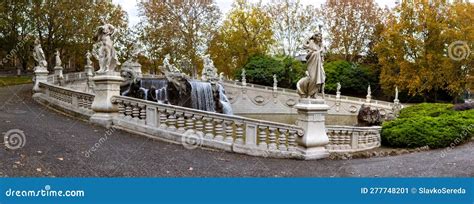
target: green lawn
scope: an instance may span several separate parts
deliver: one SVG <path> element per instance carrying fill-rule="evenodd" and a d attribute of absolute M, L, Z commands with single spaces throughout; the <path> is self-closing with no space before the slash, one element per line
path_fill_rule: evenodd
<path fill-rule="evenodd" d="M 7 77 L 0 77 L 0 87 L 14 85 L 25 84 L 32 83 L 32 76 L 19 76 L 21 77 L 14 76 L 11 76 Z"/>

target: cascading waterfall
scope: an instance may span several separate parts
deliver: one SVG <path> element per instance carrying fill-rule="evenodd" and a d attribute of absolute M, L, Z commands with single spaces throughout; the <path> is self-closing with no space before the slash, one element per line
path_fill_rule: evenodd
<path fill-rule="evenodd" d="M 220 102 L 222 105 L 223 109 L 223 113 L 229 115 L 233 115 L 233 111 L 230 102 L 224 92 L 224 89 L 222 85 L 220 84 L 218 84 L 218 89 L 220 98 Z"/>
<path fill-rule="evenodd" d="M 195 109 L 207 111 L 215 112 L 215 104 L 213 96 L 212 86 L 210 83 L 197 81 L 190 81 L 191 86 L 192 88 L 191 93 L 192 107 Z"/>

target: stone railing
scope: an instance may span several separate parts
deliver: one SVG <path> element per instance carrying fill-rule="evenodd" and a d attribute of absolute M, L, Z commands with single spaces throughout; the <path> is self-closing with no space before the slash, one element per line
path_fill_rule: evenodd
<path fill-rule="evenodd" d="M 48 83 L 44 83 L 40 82 L 40 87 L 42 90 L 42 94 L 39 95 L 39 99 L 43 101 L 63 109 L 68 112 L 73 112 L 84 116 L 89 117 L 94 113 L 91 108 L 92 103 L 94 99 L 94 95 L 78 91 Z"/>
<path fill-rule="evenodd" d="M 258 156 L 281 158 L 305 158 L 300 151 L 301 147 L 299 143 L 305 135 L 302 127 L 298 126 L 266 121 L 257 120 L 238 116 L 232 116 L 202 111 L 181 107 L 163 104 L 122 96 L 112 96 L 111 101 L 118 110 L 113 114 L 112 125 L 121 129 L 159 139 L 183 144 L 189 146 L 186 142 L 190 138 L 198 138 L 197 145 L 226 151 Z M 64 74 L 69 77 L 64 86 L 55 85 L 58 79 L 53 75 L 49 75 L 46 82 L 39 82 L 40 92 L 34 94 L 39 101 L 52 105 L 50 107 L 87 118 L 97 113 L 90 108 L 96 95 L 69 88 L 66 86 L 88 78 L 83 72 L 75 74 Z M 354 152 L 380 147 L 380 127 L 325 126 L 330 143 L 324 147 L 330 152 Z"/>
<path fill-rule="evenodd" d="M 327 134 L 329 138 L 329 144 L 325 147 L 331 152 L 353 152 L 366 150 L 375 148 L 381 146 L 381 137 L 380 135 L 381 127 L 377 126 L 371 127 L 362 127 L 340 126 L 327 126 Z"/>
<path fill-rule="evenodd" d="M 178 142 L 182 142 L 190 131 L 199 138 L 200 145 L 211 147 L 233 152 L 259 156 L 265 156 L 281 158 L 295 158 L 299 156 L 296 150 L 297 144 L 296 139 L 303 134 L 302 129 L 298 126 L 255 120 L 247 118 L 213 113 L 186 108 L 162 104 L 127 97 L 117 96 L 112 99 L 113 103 L 118 105 L 119 110 L 119 114 L 113 122 L 123 129 L 129 129 L 155 137 Z"/>
<path fill-rule="evenodd" d="M 275 89 L 271 87 L 264 86 L 246 83 L 245 87 L 241 82 L 231 81 L 225 81 L 224 86 L 228 97 L 236 114 L 296 114 L 296 110 L 292 107 L 298 102 L 299 97 L 295 90 L 279 88 Z M 344 96 L 336 97 L 336 95 L 325 94 L 326 103 L 330 106 L 328 113 L 330 115 L 357 115 L 363 103 L 367 105 L 366 99 L 362 98 Z M 369 104 L 371 107 L 379 110 L 383 116 L 389 116 L 394 115 L 394 103 L 376 100 L 371 100 Z"/>

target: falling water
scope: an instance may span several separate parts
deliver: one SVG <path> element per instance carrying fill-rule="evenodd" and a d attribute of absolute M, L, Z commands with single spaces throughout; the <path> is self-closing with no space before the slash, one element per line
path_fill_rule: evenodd
<path fill-rule="evenodd" d="M 195 109 L 203 110 L 206 111 L 215 112 L 215 103 L 213 97 L 212 86 L 210 83 L 197 81 L 190 81 L 190 82 L 192 89 L 191 93 L 192 107 Z"/>
<path fill-rule="evenodd" d="M 223 86 L 220 84 L 219 83 L 218 88 L 220 98 L 220 102 L 222 105 L 223 109 L 223 113 L 229 115 L 233 115 L 233 111 L 230 103 L 225 93 Z"/>

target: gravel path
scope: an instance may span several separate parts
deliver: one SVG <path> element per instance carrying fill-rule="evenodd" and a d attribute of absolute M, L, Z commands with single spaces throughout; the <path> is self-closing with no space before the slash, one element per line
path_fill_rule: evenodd
<path fill-rule="evenodd" d="M 112 129 L 108 130 L 55 112 L 34 102 L 31 97 L 31 84 L 0 88 L 0 131 L 2 135 L 13 129 L 22 130 L 26 136 L 26 142 L 24 147 L 16 150 L 7 149 L 2 142 L 0 149 L 0 177 L 40 177 L 44 176 L 55 177 L 187 177 L 290 177 L 299 176 L 322 177 L 385 177 L 389 176 L 402 177 L 446 177 L 450 176 L 469 177 L 474 177 L 474 143 L 469 143 L 446 152 L 442 150 L 435 150 L 389 157 L 347 160 L 328 160 L 308 161 L 262 158 L 210 150 L 199 149 L 189 150 L 180 145 L 151 140 L 143 137 Z M 93 146 L 97 146 L 96 151 L 92 151 Z"/>

